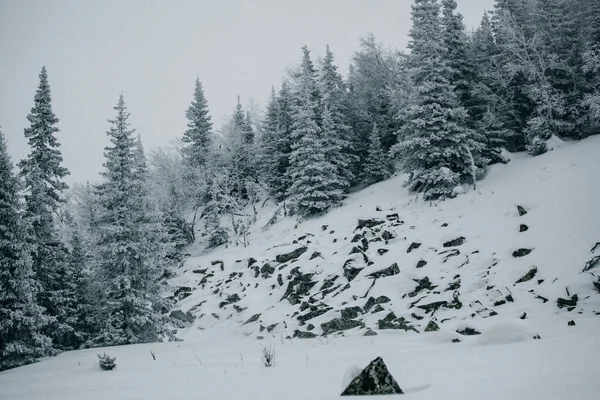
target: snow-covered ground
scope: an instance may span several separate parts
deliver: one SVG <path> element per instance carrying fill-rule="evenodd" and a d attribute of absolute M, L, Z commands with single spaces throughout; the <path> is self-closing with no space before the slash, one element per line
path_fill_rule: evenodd
<path fill-rule="evenodd" d="M 0 399 L 97 400 L 239 399 L 337 399 L 349 380 L 351 372 L 364 367 L 377 356 L 381 356 L 405 393 L 402 397 L 410 399 L 458 399 L 597 400 L 599 392 L 600 317 L 579 319 L 576 327 L 561 326 L 545 334 L 542 339 L 506 344 L 481 344 L 480 339 L 471 337 L 460 343 L 449 343 L 447 334 L 440 332 L 425 335 L 389 333 L 371 337 L 353 337 L 305 340 L 272 340 L 276 353 L 275 367 L 267 368 L 261 365 L 259 344 L 269 344 L 218 330 L 199 333 L 196 339 L 183 342 L 128 346 L 68 352 L 48 361 L 0 373 Z M 104 351 L 116 357 L 117 367 L 114 371 L 98 370 L 95 354 Z M 152 360 L 150 350 L 156 354 L 156 361 Z"/>
<path fill-rule="evenodd" d="M 346 204 L 322 217 L 299 224 L 289 218 L 280 220 L 267 230 L 261 229 L 271 217 L 273 208 L 262 208 L 248 245 L 205 251 L 200 243 L 189 249 L 192 255 L 171 282 L 179 300 L 176 306 L 191 319 L 176 334 L 185 341 L 69 352 L 33 365 L 0 373 L 0 399 L 336 399 L 357 369 L 381 355 L 409 399 L 600 399 L 600 293 L 593 289 L 600 267 L 582 273 L 585 263 L 600 253 L 600 246 L 592 253 L 593 244 L 600 241 L 600 136 L 578 142 L 568 142 L 537 158 L 514 154 L 510 164 L 493 166 L 475 192 L 470 189 L 457 199 L 433 203 L 422 202 L 402 188 L 402 175 L 351 195 Z M 95 368 L 96 354 L 105 351 L 117 357 L 117 370 L 108 372 Z M 271 369 L 260 365 L 260 345 L 274 345 L 277 363 Z M 275 262 L 277 257 L 303 247 L 303 253 L 289 261 Z M 357 229 L 359 219 L 371 219 L 375 225 Z M 457 332 L 469 327 L 481 335 L 466 336 Z M 439 332 L 423 332 L 432 321 L 439 326 Z M 532 250 L 516 257 L 512 253 L 520 249 Z M 528 212 L 520 217 L 517 206 Z M 298 335 L 317 337 L 299 340 Z M 567 302 L 559 309 L 559 298 Z M 371 331 L 378 336 L 362 336 Z"/>

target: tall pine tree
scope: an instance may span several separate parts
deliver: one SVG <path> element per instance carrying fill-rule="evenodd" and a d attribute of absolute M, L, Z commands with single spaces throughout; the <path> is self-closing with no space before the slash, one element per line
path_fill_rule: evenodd
<path fill-rule="evenodd" d="M 37 294 L 37 301 L 51 318 L 51 323 L 48 327 L 47 333 L 52 337 L 57 348 L 68 349 L 77 346 L 76 333 L 67 321 L 75 311 L 74 285 L 68 259 L 68 250 L 60 239 L 55 222 L 55 216 L 64 200 L 63 192 L 68 188 L 63 179 L 68 174 L 68 170 L 62 166 L 62 157 L 57 139 L 55 135 L 59 130 L 56 126 L 58 119 L 52 111 L 50 86 L 46 69 L 44 66 L 39 76 L 40 81 L 34 99 L 34 104 L 27 118 L 31 125 L 25 129 L 25 136 L 28 140 L 31 150 L 27 157 L 19 163 L 25 186 L 25 217 L 29 222 L 30 231 L 29 235 L 32 245 L 33 267 L 40 290 Z"/>
<path fill-rule="evenodd" d="M 43 314 L 43 308 L 36 304 L 36 295 L 38 287 L 35 281 L 30 249 L 30 245 L 26 239 L 26 230 L 20 217 L 19 184 L 18 180 L 13 173 L 13 166 L 8 153 L 4 136 L 0 131 L 0 371 L 30 363 L 35 362 L 36 358 L 48 355 L 52 346 L 51 339 L 41 333 L 49 321 Z"/>
<path fill-rule="evenodd" d="M 292 150 L 288 172 L 289 179 L 292 183 L 288 191 L 291 197 L 295 209 L 300 216 L 305 217 L 317 214 L 327 210 L 338 204 L 343 197 L 343 182 L 338 178 L 336 166 L 330 161 L 326 157 L 322 136 L 322 130 L 319 124 L 320 120 L 327 129 L 331 129 L 333 125 L 331 110 L 325 109 L 323 115 L 319 111 L 318 91 L 316 81 L 316 72 L 310 57 L 309 50 L 304 46 L 303 51 L 303 58 L 293 95 L 292 134 Z"/>
<path fill-rule="evenodd" d="M 447 79 L 451 72 L 446 61 L 447 51 L 444 44 L 439 5 L 437 0 L 415 0 L 412 10 L 413 27 L 410 32 L 411 66 L 412 81 L 415 89 L 414 102 L 407 110 L 408 120 L 399 133 L 399 142 L 392 150 L 392 154 L 397 155 L 404 170 L 410 174 L 408 185 L 411 190 L 424 193 L 424 199 L 433 199 L 442 196 L 450 196 L 456 186 L 462 183 L 465 177 L 475 178 L 478 172 L 478 154 L 482 148 L 475 134 L 466 124 L 467 112 L 459 103 L 454 88 Z"/>
<path fill-rule="evenodd" d="M 184 144 L 183 151 L 187 163 L 194 168 L 204 166 L 208 160 L 211 149 L 212 137 L 212 124 L 207 102 L 200 80 L 196 79 L 193 99 L 185 114 L 188 121 L 188 128 L 185 132 L 182 140 Z"/>
<path fill-rule="evenodd" d="M 99 280 L 102 284 L 105 295 L 101 298 L 99 335 L 93 339 L 93 344 L 113 345 L 157 341 L 162 333 L 164 320 L 159 311 L 163 304 L 160 294 L 159 278 L 166 267 L 167 257 L 166 241 L 160 218 L 150 204 L 145 180 L 147 175 L 145 158 L 141 147 L 135 137 L 128 121 L 130 115 L 127 111 L 122 94 L 115 109 L 117 113 L 116 119 L 110 121 L 111 127 L 108 133 L 112 144 L 105 148 L 104 182 L 97 187 L 101 208 L 98 223 L 99 237 L 94 261 Z"/>

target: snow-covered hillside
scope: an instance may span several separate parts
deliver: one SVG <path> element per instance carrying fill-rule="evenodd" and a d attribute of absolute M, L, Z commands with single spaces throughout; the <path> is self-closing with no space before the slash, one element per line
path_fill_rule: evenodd
<path fill-rule="evenodd" d="M 190 257 L 172 282 L 177 290 L 178 306 L 194 323 L 179 332 L 181 338 L 192 338 L 202 329 L 226 328 L 259 338 L 320 336 L 326 334 L 360 335 L 377 333 L 385 329 L 399 329 L 403 335 L 422 333 L 427 327 L 453 333 L 448 340 L 462 336 L 454 332 L 468 328 L 483 332 L 498 320 L 523 318 L 531 323 L 543 338 L 545 327 L 600 313 L 600 294 L 594 291 L 595 271 L 581 273 L 587 262 L 600 253 L 600 245 L 592 252 L 592 248 L 600 239 L 600 192 L 595 174 L 600 169 L 600 137 L 568 144 L 536 159 L 518 154 L 509 164 L 494 166 L 476 189 L 449 201 L 425 203 L 403 189 L 401 176 L 373 186 L 351 196 L 343 206 L 324 216 L 297 225 L 293 219 L 285 219 L 263 232 L 260 228 L 270 216 L 266 211 L 247 247 L 229 247 Z"/>
<path fill-rule="evenodd" d="M 600 136 L 565 145 L 537 158 L 517 154 L 509 164 L 494 166 L 478 188 L 452 200 L 425 204 L 403 189 L 401 176 L 352 194 L 345 205 L 318 219 L 297 224 L 285 218 L 263 232 L 272 210 L 263 210 L 247 247 L 229 247 L 206 252 L 198 245 L 170 283 L 176 295 L 181 325 L 176 334 L 183 342 L 136 345 L 68 352 L 42 362 L 0 373 L 0 399 L 308 399 L 336 399 L 353 376 L 370 361 L 381 355 L 404 392 L 410 399 L 597 399 L 599 391 L 600 290 L 597 286 L 600 265 L 582 273 L 600 253 L 600 197 L 597 174 L 600 169 Z M 109 372 L 98 370 L 96 354 L 105 352 L 117 357 L 117 369 Z M 261 364 L 261 346 L 274 346 L 276 357 L 273 369 Z"/>

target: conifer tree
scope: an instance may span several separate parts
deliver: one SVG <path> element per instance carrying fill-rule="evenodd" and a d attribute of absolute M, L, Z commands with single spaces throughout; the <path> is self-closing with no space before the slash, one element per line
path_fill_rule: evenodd
<path fill-rule="evenodd" d="M 364 170 L 365 182 L 368 184 L 373 184 L 384 180 L 390 177 L 392 170 L 389 159 L 386 155 L 381 143 L 381 138 L 376 123 L 374 123 L 369 139 L 368 157 L 364 166 Z"/>
<path fill-rule="evenodd" d="M 160 222 L 160 217 L 150 205 L 145 183 L 146 175 L 145 157 L 139 143 L 133 136 L 134 130 L 130 128 L 129 117 L 122 94 L 115 108 L 117 114 L 116 119 L 110 121 L 111 127 L 108 133 L 112 144 L 105 148 L 105 170 L 102 174 L 105 181 L 97 187 L 101 208 L 98 224 L 99 236 L 94 264 L 104 291 L 100 313 L 103 324 L 100 328 L 100 334 L 93 339 L 93 344 L 115 345 L 155 341 L 161 336 L 164 320 L 158 311 L 164 303 L 160 297 L 158 280 L 167 265 L 164 231 Z"/>
<path fill-rule="evenodd" d="M 4 135 L 0 131 L 0 371 L 30 363 L 35 362 L 36 358 L 50 354 L 52 344 L 51 339 L 42 333 L 49 321 L 43 314 L 43 308 L 36 304 L 36 294 L 38 289 L 33 272 L 30 245 L 26 238 L 26 230 L 19 214 L 21 206 L 19 199 L 19 183 L 17 178 L 13 173 L 13 166 L 9 156 Z"/>
<path fill-rule="evenodd" d="M 196 78 L 194 94 L 194 97 L 185 115 L 188 120 L 188 128 L 185 132 L 182 140 L 184 144 L 183 151 L 185 158 L 190 166 L 197 168 L 206 164 L 211 149 L 212 137 L 212 124 L 207 102 L 200 80 Z"/>
<path fill-rule="evenodd" d="M 449 68 L 445 60 L 446 54 L 437 0 L 415 0 L 412 10 L 413 27 L 410 32 L 411 72 L 415 92 L 414 102 L 407 110 L 408 120 L 399 133 L 399 142 L 392 150 L 392 154 L 397 156 L 405 172 L 410 174 L 408 185 L 411 190 L 424 193 L 424 199 L 430 199 L 452 195 L 453 189 L 467 177 L 476 178 L 481 161 L 478 156 L 482 146 L 474 132 L 466 126 L 467 111 L 459 105 L 453 86 L 448 82 Z"/>
<path fill-rule="evenodd" d="M 32 245 L 33 267 L 40 289 L 37 295 L 37 303 L 45 308 L 47 315 L 51 318 L 47 330 L 57 348 L 64 349 L 73 348 L 76 333 L 66 320 L 74 313 L 74 285 L 68 261 L 68 250 L 60 239 L 55 222 L 55 215 L 64 201 L 63 193 L 68 188 L 63 179 L 68 174 L 68 170 L 62 166 L 62 157 L 55 134 L 60 130 L 56 127 L 58 120 L 52 110 L 51 93 L 46 67 L 43 67 L 39 76 L 40 81 L 34 99 L 34 104 L 27 118 L 31 125 L 24 132 L 31 149 L 27 157 L 19 163 L 25 186 L 25 217 L 28 221 L 29 235 Z"/>
<path fill-rule="evenodd" d="M 292 136 L 292 150 L 288 174 L 291 184 L 288 192 L 291 197 L 296 211 L 302 217 L 314 215 L 327 210 L 339 203 L 343 197 L 343 184 L 338 177 L 335 165 L 326 159 L 322 136 L 322 130 L 318 121 L 322 119 L 325 129 L 331 129 L 333 122 L 330 110 L 326 108 L 322 115 L 319 111 L 319 106 L 316 81 L 316 73 L 307 48 L 304 47 L 300 73 L 293 93 Z"/>
<path fill-rule="evenodd" d="M 342 77 L 337 70 L 333 54 L 327 45 L 319 77 L 319 86 L 321 94 L 321 106 L 323 110 L 322 132 L 323 144 L 325 148 L 325 158 L 336 167 L 336 174 L 341 184 L 340 190 L 347 192 L 351 184 L 355 179 L 352 169 L 358 158 L 352 154 L 352 148 L 350 127 L 347 123 L 348 116 L 347 103 L 347 92 Z M 325 115 L 331 120 L 325 121 Z"/>

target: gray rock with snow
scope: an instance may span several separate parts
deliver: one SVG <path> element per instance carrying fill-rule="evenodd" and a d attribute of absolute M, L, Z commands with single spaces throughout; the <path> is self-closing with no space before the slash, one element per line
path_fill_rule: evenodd
<path fill-rule="evenodd" d="M 341 396 L 379 395 L 398 394 L 403 394 L 402 390 L 399 386 L 397 382 L 390 373 L 381 357 L 377 357 L 357 376 L 353 379 L 345 390 L 341 394 Z"/>

